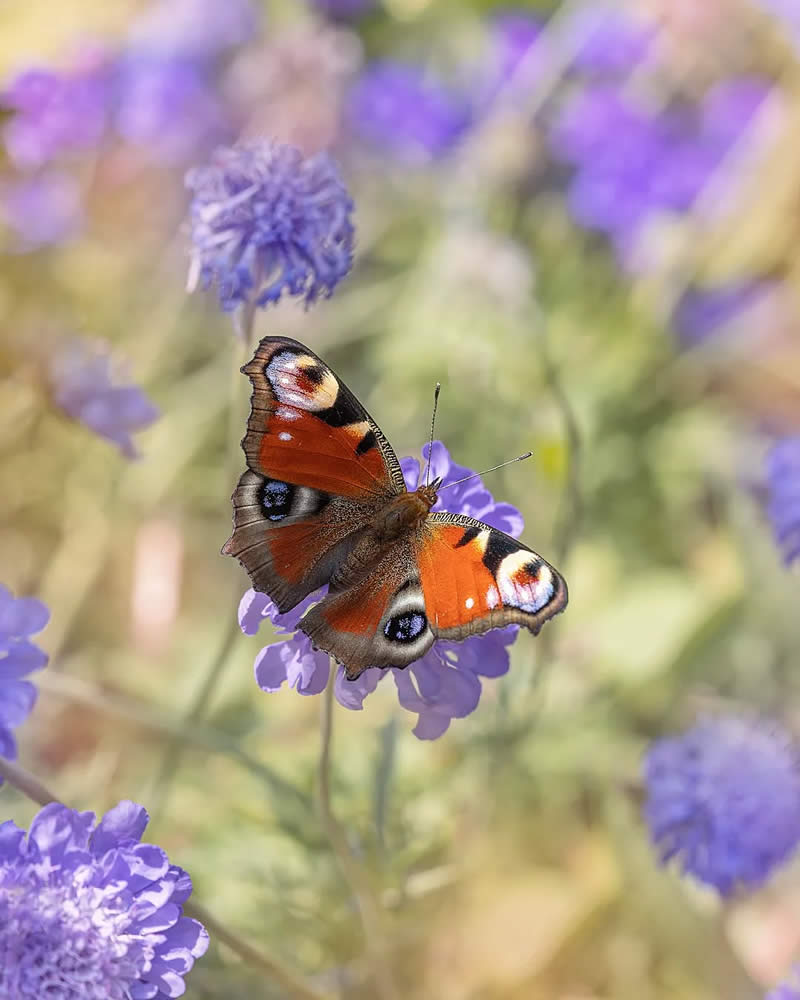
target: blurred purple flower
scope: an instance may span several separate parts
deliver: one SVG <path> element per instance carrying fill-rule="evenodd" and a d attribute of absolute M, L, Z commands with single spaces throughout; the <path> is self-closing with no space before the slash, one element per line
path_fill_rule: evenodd
<path fill-rule="evenodd" d="M 644 767 L 647 796 L 644 815 L 663 864 L 675 858 L 685 872 L 716 888 L 723 895 L 730 895 L 738 885 L 753 888 L 763 883 L 775 867 L 787 859 L 800 840 L 800 758 L 790 738 L 776 726 L 737 718 L 705 719 L 680 736 L 656 741 L 647 752 Z"/>
<path fill-rule="evenodd" d="M 131 436 L 133 431 L 142 429 L 156 420 L 161 413 L 136 385 L 113 385 L 114 374 L 110 356 L 103 351 L 93 349 L 81 341 L 73 341 L 68 347 L 58 353 L 51 364 L 50 379 L 54 402 L 69 416 L 82 423 L 97 434 L 118 446 L 123 455 L 129 458 L 139 457 Z"/>
<path fill-rule="evenodd" d="M 157 0 L 134 24 L 129 35 L 129 47 L 133 52 L 167 60 L 174 59 L 207 62 L 251 39 L 257 32 L 260 13 L 249 0 Z"/>
<path fill-rule="evenodd" d="M 18 168 L 39 168 L 61 155 L 85 151 L 98 145 L 105 129 L 111 97 L 111 83 L 108 68 L 103 64 L 86 69 L 60 72 L 42 69 L 30 69 L 17 76 L 3 92 L 0 103 L 14 114 L 3 127 L 3 136 L 8 156 Z"/>
<path fill-rule="evenodd" d="M 510 626 L 458 642 L 438 640 L 425 655 L 405 669 L 368 669 L 355 681 L 346 680 L 341 666 L 337 671 L 334 690 L 336 698 L 347 709 L 362 710 L 364 700 L 387 674 L 393 674 L 400 704 L 419 716 L 413 732 L 419 739 L 436 739 L 446 731 L 452 719 L 466 717 L 477 707 L 482 691 L 480 677 L 499 677 L 509 669 L 509 647 L 515 640 L 518 628 Z M 289 612 L 281 615 L 267 595 L 249 589 L 239 605 L 239 623 L 245 634 L 255 634 L 264 618 L 269 618 L 280 635 L 290 636 L 262 649 L 256 657 L 255 668 L 256 680 L 263 691 L 276 692 L 285 682 L 302 694 L 317 694 L 324 690 L 329 676 L 330 662 L 327 654 L 313 649 L 309 638 L 296 630 L 298 622 L 309 606 L 324 595 L 319 590 Z M 496 503 L 480 478 L 445 491 L 446 504 L 438 500 L 433 510 L 453 510 L 476 517 L 508 533 L 519 535 L 523 526 L 521 515 L 511 504 Z M 442 476 L 443 485 L 472 474 L 472 470 L 453 463 L 443 443 L 435 441 L 430 477 Z M 408 490 L 416 489 L 420 466 L 415 458 L 404 458 L 401 463 Z M 427 459 L 428 445 L 423 448 L 423 458 Z"/>
<path fill-rule="evenodd" d="M 772 990 L 766 995 L 765 1000 L 800 1000 L 800 965 L 796 965 L 790 972 L 789 975 L 784 983 Z"/>
<path fill-rule="evenodd" d="M 141 148 L 152 160 L 169 164 L 185 163 L 199 155 L 204 155 L 217 143 L 228 136 L 231 129 L 227 110 L 214 89 L 206 71 L 199 63 L 183 59 L 157 58 L 139 55 L 130 57 L 122 62 L 118 71 L 118 99 L 114 120 L 117 131 L 125 139 Z"/>
<path fill-rule="evenodd" d="M 569 29 L 577 38 L 577 50 L 573 62 L 575 69 L 588 75 L 628 74 L 648 55 L 656 33 L 656 25 L 633 17 L 623 11 L 602 5 L 583 5 L 572 18 Z"/>
<path fill-rule="evenodd" d="M 767 459 L 767 478 L 769 489 L 768 513 L 771 520 L 776 543 L 782 553 L 784 563 L 788 566 L 800 558 L 800 436 L 792 436 L 780 439 L 773 444 Z"/>
<path fill-rule="evenodd" d="M 49 611 L 41 601 L 33 598 L 15 598 L 7 588 L 0 583 L 0 756 L 14 760 L 17 755 L 17 746 L 12 731 L 26 719 L 33 707 L 37 694 L 34 684 L 22 678 L 46 666 L 48 656 L 31 641 L 30 636 L 42 630 L 49 620 Z"/>
<path fill-rule="evenodd" d="M 267 141 L 256 141 L 216 150 L 209 165 L 189 170 L 185 183 L 192 192 L 191 214 L 193 253 L 188 285 L 191 291 L 199 284 L 205 289 L 216 283 L 221 307 L 228 312 L 251 300 L 261 308 L 278 301 L 284 293 L 304 298 L 307 306 L 322 296 L 329 296 L 351 267 L 354 233 L 351 217 L 354 206 L 333 162 L 324 152 L 305 159 L 295 147 Z"/>
<path fill-rule="evenodd" d="M 192 893 L 191 879 L 184 870 L 171 864 L 161 847 L 139 842 L 149 819 L 144 809 L 131 801 L 121 801 L 96 824 L 93 812 L 78 812 L 56 802 L 46 806 L 33 818 L 28 835 L 11 820 L 0 824 L 0 997 L 55 997 L 66 1000 L 165 1000 L 184 994 L 184 977 L 207 948 L 208 936 L 201 924 L 182 915 L 182 906 Z"/>
<path fill-rule="evenodd" d="M 530 87 L 539 71 L 539 65 L 531 65 L 531 72 L 524 72 L 524 80 L 515 77 L 521 63 L 541 37 L 542 22 L 527 12 L 517 11 L 507 11 L 493 18 L 489 25 L 487 36 L 488 51 L 478 76 L 484 83 L 477 83 L 477 96 L 474 103 L 479 109 L 489 107 L 500 90 L 513 80 L 515 87 L 523 93 Z"/>
<path fill-rule="evenodd" d="M 556 115 L 550 129 L 549 144 L 556 157 L 576 167 L 567 198 L 573 215 L 581 225 L 608 233 L 616 245 L 623 264 L 640 228 L 652 214 L 662 212 L 682 213 L 689 209 L 718 165 L 745 128 L 770 89 L 767 82 L 749 77 L 724 82 L 711 89 L 699 106 L 653 110 L 616 84 L 607 81 L 587 88 L 574 95 Z"/>
<path fill-rule="evenodd" d="M 13 249 L 25 252 L 64 242 L 79 233 L 83 220 L 82 204 L 79 185 L 69 174 L 53 171 L 47 171 L 33 175 L 17 177 L 0 183 L 0 216 L 7 227 L 16 233 L 17 241 Z"/>
<path fill-rule="evenodd" d="M 408 163 L 423 163 L 447 153 L 461 138 L 470 122 L 470 113 L 466 102 L 460 95 L 417 65 L 398 62 L 382 62 L 373 64 L 365 70 L 349 96 L 347 116 L 353 130 L 382 153 Z"/>
<path fill-rule="evenodd" d="M 672 323 L 682 342 L 688 346 L 699 343 L 723 329 L 734 319 L 774 293 L 776 288 L 775 283 L 765 280 L 753 279 L 728 284 L 715 288 L 691 288 L 683 294 L 672 315 Z"/>

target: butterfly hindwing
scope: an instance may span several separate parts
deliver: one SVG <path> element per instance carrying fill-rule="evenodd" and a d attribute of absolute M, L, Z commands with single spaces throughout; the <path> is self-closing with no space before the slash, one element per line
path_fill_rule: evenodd
<path fill-rule="evenodd" d="M 420 581 L 430 626 L 437 638 L 458 640 L 509 624 L 519 624 L 536 633 L 547 620 L 564 609 L 568 598 L 566 583 L 558 572 L 539 555 L 514 538 L 469 516 L 435 511 L 427 518 L 418 542 L 417 559 Z"/>
<path fill-rule="evenodd" d="M 414 546 L 411 539 L 406 539 L 381 558 L 367 576 L 355 586 L 337 593 L 331 593 L 306 613 L 299 626 L 311 639 L 315 646 L 328 652 L 344 666 L 348 679 L 354 679 L 368 667 L 405 667 L 421 657 L 433 644 L 435 637 L 427 618 L 424 599 L 414 559 Z"/>
<path fill-rule="evenodd" d="M 383 502 L 405 489 L 400 465 L 385 437 L 364 408 L 330 368 L 305 346 L 288 338 L 270 337 L 262 339 L 252 360 L 241 370 L 249 376 L 253 387 L 247 430 L 242 443 L 248 466 L 233 495 L 233 532 L 222 551 L 238 558 L 250 576 L 253 586 L 269 595 L 284 612 L 325 583 Z"/>

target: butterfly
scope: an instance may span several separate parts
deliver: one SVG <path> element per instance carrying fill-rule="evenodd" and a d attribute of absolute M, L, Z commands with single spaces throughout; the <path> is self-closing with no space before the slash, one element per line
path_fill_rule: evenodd
<path fill-rule="evenodd" d="M 406 667 L 421 657 L 438 638 L 456 640 L 514 623 L 538 633 L 543 623 L 567 606 L 567 586 L 561 575 L 537 553 L 510 536 L 467 515 L 431 510 L 437 500 L 440 479 L 408 492 L 396 454 L 382 432 L 351 391 L 321 359 L 303 344 L 285 337 L 265 337 L 242 370 L 252 382 L 251 410 L 242 444 L 247 466 L 233 494 L 233 532 L 221 551 L 239 559 L 256 590 L 267 593 L 282 614 L 325 585 L 328 593 L 305 613 L 298 625 L 316 647 L 335 657 L 351 681 L 370 667 Z"/>

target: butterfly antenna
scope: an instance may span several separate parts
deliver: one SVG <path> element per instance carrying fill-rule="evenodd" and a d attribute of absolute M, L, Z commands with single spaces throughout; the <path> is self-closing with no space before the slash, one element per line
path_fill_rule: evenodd
<path fill-rule="evenodd" d="M 435 388 L 433 409 L 431 423 L 431 427 L 428 458 L 427 457 L 425 480 L 427 486 L 429 482 L 432 452 L 432 446 L 434 438 L 434 428 L 439 396 L 441 388 L 441 383 L 437 382 Z"/>
<path fill-rule="evenodd" d="M 456 481 L 448 483 L 438 489 L 439 494 L 446 489 L 459 484 L 497 470 L 519 461 L 525 460 L 531 457 L 533 453 L 529 451 L 524 454 L 481 472 L 477 472 Z"/>

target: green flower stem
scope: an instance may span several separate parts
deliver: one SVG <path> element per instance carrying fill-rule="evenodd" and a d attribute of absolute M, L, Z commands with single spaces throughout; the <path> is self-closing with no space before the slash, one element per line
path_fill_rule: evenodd
<path fill-rule="evenodd" d="M 319 764 L 319 798 L 321 817 L 323 826 L 344 878 L 354 899 L 361 920 L 366 949 L 377 994 L 381 1000 L 398 1000 L 398 995 L 390 970 L 386 946 L 389 936 L 384 930 L 385 914 L 364 871 L 352 854 L 344 831 L 332 810 L 331 799 L 331 761 L 334 697 L 334 687 L 336 672 L 335 663 L 331 662 L 330 674 L 323 701 L 321 744 Z"/>
<path fill-rule="evenodd" d="M 261 970 L 273 981 L 283 987 L 292 1000 L 333 1000 L 333 994 L 319 990 L 300 978 L 292 971 L 275 958 L 255 948 L 242 938 L 217 921 L 215 917 L 201 905 L 189 901 L 183 904 L 183 913 L 200 921 L 208 931 L 212 940 L 223 944 L 242 959 L 248 965 Z"/>
<path fill-rule="evenodd" d="M 47 805 L 58 800 L 39 779 L 18 764 L 0 756 L 0 777 L 2 778 L 28 798 L 42 806 Z"/>

